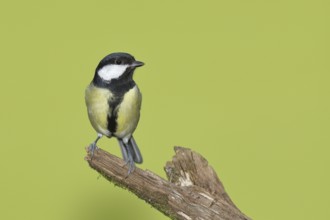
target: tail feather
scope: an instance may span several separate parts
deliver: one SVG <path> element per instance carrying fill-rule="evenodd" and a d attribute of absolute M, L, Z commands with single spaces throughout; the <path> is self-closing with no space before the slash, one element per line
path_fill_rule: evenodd
<path fill-rule="evenodd" d="M 141 164 L 143 161 L 143 159 L 139 149 L 133 137 L 133 135 L 128 142 L 127 146 L 131 149 L 130 150 L 133 154 L 133 159 L 135 163 Z"/>

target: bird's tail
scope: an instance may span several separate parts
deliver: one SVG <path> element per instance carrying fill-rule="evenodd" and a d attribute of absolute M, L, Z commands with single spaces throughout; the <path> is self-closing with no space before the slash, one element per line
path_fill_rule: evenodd
<path fill-rule="evenodd" d="M 141 164 L 143 161 L 143 159 L 139 149 L 132 135 L 130 139 L 128 142 L 127 147 L 128 147 L 130 152 L 132 152 L 133 159 L 135 163 Z"/>

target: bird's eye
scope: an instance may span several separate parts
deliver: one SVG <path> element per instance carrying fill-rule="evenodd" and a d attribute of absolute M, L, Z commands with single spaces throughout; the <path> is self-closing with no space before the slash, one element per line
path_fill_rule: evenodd
<path fill-rule="evenodd" d="M 122 62 L 121 60 L 116 60 L 115 63 L 119 65 L 123 63 Z"/>

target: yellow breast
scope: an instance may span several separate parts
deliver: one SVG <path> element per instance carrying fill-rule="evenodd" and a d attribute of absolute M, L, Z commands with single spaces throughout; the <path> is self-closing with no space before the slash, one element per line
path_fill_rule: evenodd
<path fill-rule="evenodd" d="M 89 119 L 93 127 L 97 132 L 107 136 L 111 135 L 107 128 L 108 122 L 107 123 L 108 112 L 110 112 L 109 106 L 108 102 L 111 97 L 111 94 L 109 90 L 101 88 L 96 87 L 92 84 L 91 84 L 86 88 L 85 93 L 85 100 L 88 112 Z"/>
<path fill-rule="evenodd" d="M 127 92 L 124 96 L 122 101 L 118 107 L 117 120 L 117 129 L 115 135 L 120 138 L 124 138 L 129 136 L 133 133 L 137 126 L 139 120 L 140 114 L 141 103 L 142 97 L 140 92 L 137 86 L 135 86 Z"/>

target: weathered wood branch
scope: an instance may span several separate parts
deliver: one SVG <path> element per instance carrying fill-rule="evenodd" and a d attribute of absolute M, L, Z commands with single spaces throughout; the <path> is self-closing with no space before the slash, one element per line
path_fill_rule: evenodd
<path fill-rule="evenodd" d="M 128 170 L 123 160 L 101 149 L 96 150 L 92 159 L 88 151 L 86 158 L 90 166 L 116 185 L 129 190 L 172 219 L 179 220 L 190 220 L 194 219 L 203 220 L 247 220 L 251 219 L 246 216 L 234 205 L 212 167 L 208 165 L 207 160 L 197 153 L 186 148 L 179 147 L 175 147 L 175 155 L 171 161 L 167 162 L 164 168 L 168 178 L 168 181 L 162 178 L 148 170 L 143 170 L 137 167 L 134 172 L 127 176 Z"/>

